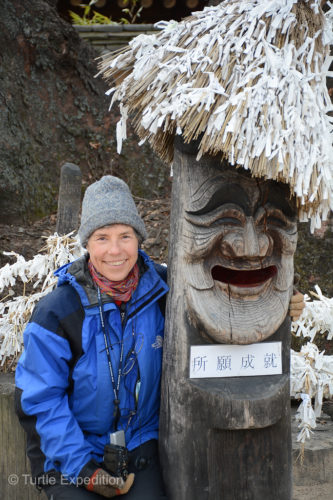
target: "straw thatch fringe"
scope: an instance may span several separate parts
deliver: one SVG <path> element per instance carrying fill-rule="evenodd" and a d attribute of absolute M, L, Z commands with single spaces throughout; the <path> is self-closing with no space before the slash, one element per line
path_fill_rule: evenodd
<path fill-rule="evenodd" d="M 186 142 L 201 138 L 198 153 L 198 159 L 204 154 L 219 155 L 233 164 L 250 170 L 253 176 L 276 180 L 288 183 L 297 201 L 301 220 L 311 219 L 312 229 L 319 226 L 333 207 L 333 185 L 332 124 L 327 113 L 333 109 L 326 85 L 326 78 L 331 60 L 328 46 L 333 42 L 332 29 L 332 9 L 325 17 L 320 7 L 320 0 L 235 0 L 213 7 L 208 7 L 179 23 L 173 22 L 165 23 L 163 31 L 155 35 L 140 35 L 133 40 L 127 48 L 103 58 L 99 64 L 100 74 L 114 85 L 108 93 L 113 95 L 112 102 L 121 102 L 121 118 L 117 128 L 118 152 L 126 135 L 126 121 L 129 114 L 143 143 L 147 139 L 160 157 L 172 163 L 174 134 L 181 134 Z"/>

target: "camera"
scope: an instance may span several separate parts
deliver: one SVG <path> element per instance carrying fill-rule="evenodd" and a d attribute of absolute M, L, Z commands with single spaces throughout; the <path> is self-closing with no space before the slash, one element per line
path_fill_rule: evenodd
<path fill-rule="evenodd" d="M 104 450 L 104 462 L 105 466 L 112 476 L 121 477 L 126 480 L 128 473 L 128 451 L 125 445 L 124 433 L 123 431 L 119 431 L 114 433 L 110 437 L 110 444 L 106 444 Z"/>

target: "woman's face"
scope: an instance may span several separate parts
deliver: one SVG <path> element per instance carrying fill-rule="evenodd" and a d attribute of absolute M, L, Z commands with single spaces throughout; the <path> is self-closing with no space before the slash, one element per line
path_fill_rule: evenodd
<path fill-rule="evenodd" d="M 137 261 L 138 255 L 138 240 L 134 230 L 131 226 L 120 224 L 113 224 L 113 225 L 100 228 L 96 230 L 90 237 L 87 244 L 87 249 L 90 255 L 90 259 L 96 270 L 105 277 L 112 281 L 120 281 L 125 279 Z"/>

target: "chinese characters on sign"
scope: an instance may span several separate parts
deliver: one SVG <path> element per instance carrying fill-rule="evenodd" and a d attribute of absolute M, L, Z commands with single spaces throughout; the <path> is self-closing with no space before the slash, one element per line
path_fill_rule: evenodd
<path fill-rule="evenodd" d="M 281 342 L 264 342 L 260 343 L 247 345 L 226 345 L 222 344 L 214 345 L 191 346 L 190 363 L 190 378 L 232 377 L 247 376 L 269 375 L 282 374 Z"/>

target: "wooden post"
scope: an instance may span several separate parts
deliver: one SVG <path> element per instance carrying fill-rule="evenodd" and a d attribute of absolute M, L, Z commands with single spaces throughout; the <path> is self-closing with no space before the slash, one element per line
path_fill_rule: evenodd
<path fill-rule="evenodd" d="M 215 157 L 204 157 L 199 162 L 195 160 L 196 147 L 177 141 L 175 149 L 168 273 L 170 290 L 167 304 L 164 348 L 160 426 L 160 450 L 162 465 L 169 500 L 290 500 L 292 475 L 289 384 L 290 320 L 286 315 L 292 290 L 293 274 L 293 253 L 296 247 L 297 232 L 292 202 L 283 196 L 286 187 L 272 181 L 259 181 L 251 178 L 249 174 L 223 165 Z M 235 344 L 249 344 L 259 342 L 282 342 L 282 375 L 273 375 L 226 378 L 189 378 L 190 347 L 194 345 Z"/>
<path fill-rule="evenodd" d="M 67 234 L 78 228 L 81 199 L 81 182 L 82 176 L 80 168 L 76 165 L 71 163 L 65 163 L 61 169 L 60 186 L 59 190 L 58 207 L 56 231 L 60 235 Z"/>
<path fill-rule="evenodd" d="M 30 466 L 26 454 L 26 440 L 25 433 L 19 422 L 14 410 L 14 376 L 6 374 L 0 374 L 0 424 L 1 428 L 0 437 L 1 461 L 0 488 L 0 497 L 5 500 L 40 500 L 42 497 L 34 485 L 30 472 Z"/>

